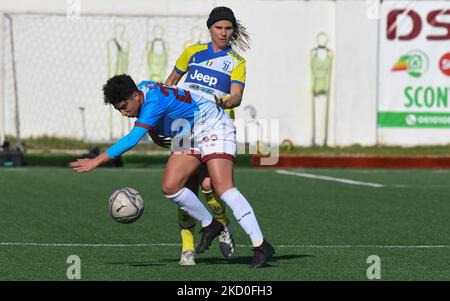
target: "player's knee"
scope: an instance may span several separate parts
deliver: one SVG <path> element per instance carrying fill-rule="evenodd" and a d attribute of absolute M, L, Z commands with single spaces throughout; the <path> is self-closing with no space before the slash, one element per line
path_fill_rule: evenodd
<path fill-rule="evenodd" d="M 205 191 L 211 191 L 212 189 L 211 181 L 209 177 L 205 177 L 207 178 L 204 178 L 201 184 L 202 190 Z"/>
<path fill-rule="evenodd" d="M 216 193 L 220 196 L 221 196 L 226 192 L 233 188 L 235 188 L 231 183 L 227 184 L 222 184 L 222 183 L 219 185 L 213 187 L 215 187 L 214 189 Z"/>
<path fill-rule="evenodd" d="M 183 188 L 179 185 L 175 183 L 171 182 L 163 182 L 162 185 L 161 189 L 163 194 L 166 195 L 173 195 L 180 191 L 181 188 Z"/>

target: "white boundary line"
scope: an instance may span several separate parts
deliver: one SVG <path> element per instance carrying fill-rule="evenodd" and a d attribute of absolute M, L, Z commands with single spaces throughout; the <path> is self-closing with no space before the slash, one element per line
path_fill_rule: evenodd
<path fill-rule="evenodd" d="M 50 247 L 140 247 L 163 246 L 181 246 L 181 243 L 154 243 L 132 244 L 110 244 L 96 243 L 98 244 L 90 243 L 46 243 L 12 242 L 0 242 L 0 246 L 27 246 Z"/>
<path fill-rule="evenodd" d="M 342 178 L 338 178 L 327 176 L 323 176 L 306 173 L 295 172 L 283 170 L 276 170 L 276 173 L 281 174 L 296 176 L 308 178 L 318 179 L 322 180 L 338 182 L 353 185 L 358 185 L 380 188 L 385 186 L 382 184 L 373 183 L 357 181 Z"/>
<path fill-rule="evenodd" d="M 167 246 L 169 247 L 176 246 L 178 247 L 182 245 L 179 243 L 154 243 L 132 244 L 100 244 L 78 243 L 48 243 L 14 242 L 0 242 L 0 246 L 15 246 L 50 247 L 140 247 Z M 450 245 L 381 245 L 288 245 L 282 244 L 280 245 L 275 245 L 274 248 L 375 248 L 398 249 L 412 249 L 435 248 L 450 248 Z M 251 248 L 251 245 L 235 245 L 238 247 L 242 247 Z"/>
<path fill-rule="evenodd" d="M 388 248 L 397 249 L 410 249 L 433 248 L 450 248 L 450 245 L 397 245 L 399 246 L 393 245 L 279 245 L 274 247 L 283 248 L 383 248 L 390 249 Z"/>

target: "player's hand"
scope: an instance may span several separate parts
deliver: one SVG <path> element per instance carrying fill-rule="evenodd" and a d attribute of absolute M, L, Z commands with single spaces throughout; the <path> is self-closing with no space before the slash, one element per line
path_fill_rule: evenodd
<path fill-rule="evenodd" d="M 217 104 L 224 109 L 227 109 L 228 107 L 226 101 L 222 98 L 219 97 L 215 95 L 214 96 L 216 103 Z"/>
<path fill-rule="evenodd" d="M 78 173 L 84 172 L 88 172 L 96 168 L 98 166 L 97 165 L 93 159 L 76 159 L 78 160 L 69 163 L 68 166 L 73 170 Z"/>
<path fill-rule="evenodd" d="M 171 144 L 172 139 L 173 138 L 158 134 L 157 136 L 153 137 L 152 138 L 153 142 L 159 146 L 164 148 L 168 148 L 172 145 Z"/>

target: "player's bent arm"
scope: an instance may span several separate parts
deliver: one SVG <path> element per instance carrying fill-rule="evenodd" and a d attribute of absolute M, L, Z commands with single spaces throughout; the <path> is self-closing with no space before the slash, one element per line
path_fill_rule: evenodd
<path fill-rule="evenodd" d="M 244 86 L 240 84 L 237 84 L 233 83 L 232 85 L 231 83 L 230 94 L 230 98 L 228 101 L 230 104 L 231 108 L 237 107 L 240 106 L 242 100 L 244 88 Z"/>
<path fill-rule="evenodd" d="M 176 68 L 174 68 L 168 78 L 166 79 L 165 84 L 168 85 L 174 85 L 178 84 L 179 81 L 183 75 L 178 72 Z"/>
<path fill-rule="evenodd" d="M 227 109 L 231 109 L 240 106 L 242 99 L 244 88 L 244 86 L 240 84 L 232 83 L 231 86 L 230 93 L 230 97 L 226 98 L 221 101 L 219 101 L 217 97 L 215 102 L 218 102 L 223 108 Z"/>

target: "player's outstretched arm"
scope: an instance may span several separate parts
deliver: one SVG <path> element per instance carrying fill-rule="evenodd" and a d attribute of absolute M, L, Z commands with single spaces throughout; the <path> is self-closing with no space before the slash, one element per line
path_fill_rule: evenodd
<path fill-rule="evenodd" d="M 98 156 L 92 159 L 79 159 L 73 162 L 69 163 L 69 167 L 78 173 L 91 171 L 100 165 L 105 163 L 112 159 L 116 158 L 128 150 L 136 145 L 148 131 L 146 128 L 135 126 L 128 135 L 123 137 L 113 145 L 104 152 Z"/>
<path fill-rule="evenodd" d="M 69 163 L 69 167 L 71 168 L 78 173 L 84 172 L 88 172 L 105 163 L 109 161 L 111 159 L 105 152 L 103 153 L 102 153 L 98 156 L 92 159 L 78 159 L 75 161 Z"/>

